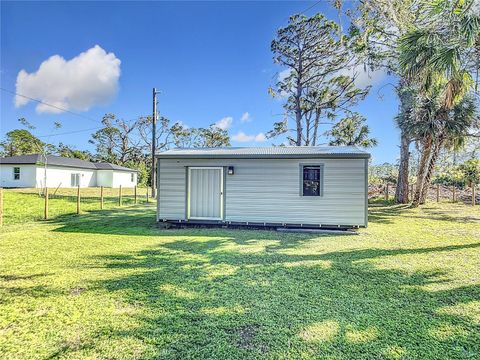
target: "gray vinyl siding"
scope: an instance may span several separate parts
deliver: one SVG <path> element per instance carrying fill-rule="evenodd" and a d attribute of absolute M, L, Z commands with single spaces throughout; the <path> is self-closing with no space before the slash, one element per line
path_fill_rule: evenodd
<path fill-rule="evenodd" d="M 186 166 L 235 166 L 235 175 L 225 175 L 224 194 L 224 220 L 239 222 L 335 225 L 351 225 L 366 226 L 365 159 L 213 159 L 209 160 L 197 159 L 159 159 L 159 175 L 158 220 L 186 220 Z M 317 197 L 300 196 L 300 164 L 323 165 L 323 196 Z"/>

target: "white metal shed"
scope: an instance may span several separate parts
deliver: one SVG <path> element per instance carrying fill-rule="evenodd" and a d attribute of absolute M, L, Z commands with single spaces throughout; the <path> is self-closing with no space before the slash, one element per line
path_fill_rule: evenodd
<path fill-rule="evenodd" d="M 173 149 L 157 154 L 157 220 L 174 223 L 213 224 L 266 226 L 337 227 L 367 227 L 368 179 L 368 161 L 370 154 L 356 147 L 346 146 L 344 147 L 282 147 Z"/>

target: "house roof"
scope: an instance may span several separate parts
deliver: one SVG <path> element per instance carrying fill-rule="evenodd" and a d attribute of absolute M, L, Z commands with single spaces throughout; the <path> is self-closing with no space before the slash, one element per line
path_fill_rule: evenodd
<path fill-rule="evenodd" d="M 46 155 L 47 165 L 66 167 L 70 167 L 86 169 L 108 170 L 131 171 L 138 171 L 136 170 L 109 163 L 104 163 L 90 162 L 75 158 L 69 158 L 52 155 Z M 0 164 L 14 164 L 12 165 L 21 164 L 45 164 L 45 156 L 41 154 L 32 154 L 30 155 L 24 155 L 0 158 Z"/>
<path fill-rule="evenodd" d="M 158 153 L 155 157 L 162 158 L 370 158 L 369 153 L 354 146 L 279 146 L 275 147 L 234 147 L 212 148 L 177 148 Z"/>

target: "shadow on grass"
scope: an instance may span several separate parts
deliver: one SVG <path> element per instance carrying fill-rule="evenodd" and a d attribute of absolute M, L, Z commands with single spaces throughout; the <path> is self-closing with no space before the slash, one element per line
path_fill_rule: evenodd
<path fill-rule="evenodd" d="M 146 235 L 152 235 L 173 234 L 192 233 L 209 234 L 213 232 L 223 231 L 218 229 L 208 229 L 204 230 L 196 229 L 186 230 L 182 229 L 178 230 L 162 231 L 156 227 L 155 218 L 155 203 L 148 205 L 126 206 L 125 207 L 105 210 L 95 210 L 85 211 L 80 215 L 72 214 L 60 215 L 49 222 L 60 226 L 54 230 L 60 232 L 73 232 L 84 233 Z M 444 221 L 471 223 L 480 222 L 480 216 L 460 216 L 449 215 L 448 211 L 445 212 L 438 208 L 422 207 L 422 213 L 411 212 L 412 207 L 408 204 L 386 206 L 377 204 L 371 204 L 369 208 L 369 222 L 373 224 L 392 224 L 398 216 L 407 216 L 411 218 Z M 292 245 L 286 242 L 274 246 L 282 247 Z M 298 236 L 301 238 L 311 238 L 312 235 Z M 322 235 L 339 237 L 340 234 Z M 256 234 L 267 233 L 271 233 L 268 231 L 263 231 Z M 315 238 L 320 235 L 313 235 Z"/>
<path fill-rule="evenodd" d="M 152 240 L 165 237 L 161 244 L 139 252 L 121 253 L 99 257 L 105 269 L 116 269 L 117 278 L 94 282 L 91 287 L 106 292 L 138 310 L 132 316 L 136 325 L 125 328 L 105 329 L 97 335 L 115 339 L 135 339 L 142 344 L 145 358 L 297 358 L 301 357 L 324 358 L 413 358 L 432 359 L 455 358 L 462 359 L 475 358 L 480 352 L 480 325 L 471 318 L 448 309 L 480 301 L 480 286 L 473 285 L 444 290 L 431 291 L 426 287 L 445 282 L 445 273 L 439 271 L 410 273 L 376 267 L 369 261 L 387 256 L 427 254 L 480 248 L 480 243 L 406 249 L 364 249 L 305 254 L 297 252 L 302 246 L 325 237 L 311 234 L 284 234 L 266 231 L 211 229 L 159 230 L 154 226 L 155 210 L 154 206 L 88 212 L 81 216 L 63 216 L 51 221 L 59 226 L 53 231 L 69 232 L 152 236 Z M 371 222 L 388 223 L 396 216 L 410 210 L 407 205 L 371 209 Z M 57 355 L 61 356 L 79 349 L 65 345 Z"/>
<path fill-rule="evenodd" d="M 183 239 L 133 253 L 101 257 L 105 267 L 125 270 L 125 276 L 95 283 L 98 288 L 107 290 L 124 301 L 142 309 L 137 318 L 138 327 L 125 330 L 111 330 L 111 336 L 134 338 L 151 347 L 149 356 L 165 358 L 248 358 L 269 357 L 273 358 L 324 357 L 357 358 L 393 358 L 397 357 L 430 359 L 451 358 L 475 358 L 480 352 L 480 327 L 470 318 L 445 312 L 444 308 L 480 300 L 480 286 L 474 285 L 447 290 L 429 291 L 421 287 L 444 281 L 439 279 L 444 272 L 420 272 L 409 274 L 400 271 L 375 268 L 368 260 L 386 256 L 409 254 L 420 254 L 478 248 L 480 243 L 429 248 L 388 250 L 375 249 L 344 251 L 307 255 L 285 253 L 298 238 L 285 240 L 284 246 L 276 248 L 269 252 L 248 253 L 248 246 L 258 246 L 247 232 L 235 232 L 236 237 L 196 241 Z M 239 248 L 231 248 L 232 244 L 244 244 Z"/>
<path fill-rule="evenodd" d="M 395 218 L 402 215 L 406 215 L 410 218 L 430 220 L 441 221 L 469 223 L 480 223 L 480 216 L 472 214 L 472 216 L 452 215 L 452 208 L 443 210 L 440 208 L 435 206 L 425 205 L 421 206 L 421 212 L 410 211 L 414 209 L 410 204 L 387 205 L 387 206 L 380 204 L 370 204 L 369 209 L 369 222 L 384 224 L 390 224 L 394 222 Z M 465 206 L 460 204 L 459 208 L 461 212 L 465 212 Z M 453 208 L 456 205 L 452 205 Z"/>
<path fill-rule="evenodd" d="M 154 235 L 158 230 L 155 226 L 155 205 L 151 204 L 104 210 L 95 210 L 85 211 L 80 214 L 72 214 L 60 215 L 48 222 L 60 226 L 53 231 L 64 232 L 82 233 L 115 234 L 120 235 L 124 234 L 137 235 Z"/>
<path fill-rule="evenodd" d="M 383 204 L 369 204 L 369 213 L 368 220 L 373 223 L 388 224 L 393 222 L 395 217 L 397 217 L 412 209 L 411 205 L 409 204 L 392 205 L 386 206 Z"/>
<path fill-rule="evenodd" d="M 442 221 L 446 221 L 466 223 L 480 223 L 480 215 L 475 215 L 472 208 L 471 215 L 467 216 L 460 216 L 451 215 L 452 211 L 451 209 L 445 209 L 443 210 L 436 207 L 424 206 L 422 209 L 427 216 L 424 218 L 434 218 Z M 460 204 L 459 209 L 463 210 L 464 206 Z M 452 208 L 455 208 L 456 205 L 452 205 Z"/>
<path fill-rule="evenodd" d="M 36 279 L 52 275 L 49 273 L 39 273 L 37 274 L 24 275 L 8 274 L 0 274 L 0 304 L 14 302 L 15 298 L 28 296 L 26 297 L 37 298 L 48 297 L 54 295 L 59 295 L 61 292 L 45 285 L 24 286 L 19 286 L 17 282 L 21 281 L 38 280 Z"/>

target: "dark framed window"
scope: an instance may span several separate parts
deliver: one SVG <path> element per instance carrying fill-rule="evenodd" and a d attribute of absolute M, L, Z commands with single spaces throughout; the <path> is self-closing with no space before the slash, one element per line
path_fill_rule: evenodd
<path fill-rule="evenodd" d="M 302 193 L 301 191 L 302 196 L 322 196 L 322 179 L 323 165 L 303 165 L 302 168 Z"/>
<path fill-rule="evenodd" d="M 13 170 L 13 176 L 14 180 L 20 180 L 20 167 L 14 167 Z"/>
<path fill-rule="evenodd" d="M 131 182 L 134 182 L 135 180 L 135 174 L 133 173 L 131 173 Z"/>

